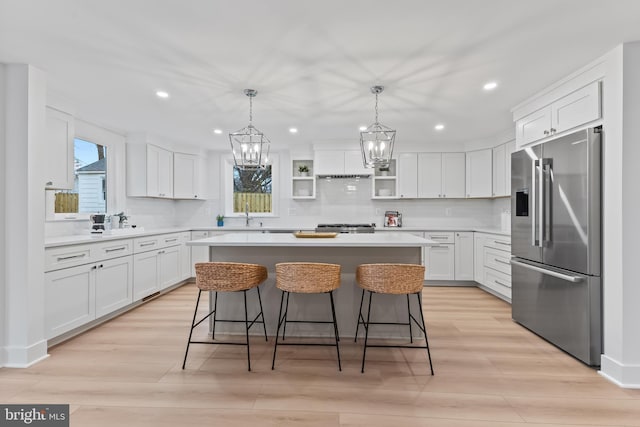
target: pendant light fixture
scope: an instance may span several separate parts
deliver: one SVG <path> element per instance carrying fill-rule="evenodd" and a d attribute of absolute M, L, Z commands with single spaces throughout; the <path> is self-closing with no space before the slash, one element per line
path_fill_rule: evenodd
<path fill-rule="evenodd" d="M 364 130 L 360 132 L 360 140 L 364 167 L 368 168 L 383 167 L 389 167 L 393 153 L 396 131 L 383 125 L 378 122 L 378 95 L 383 92 L 385 86 L 372 86 L 371 91 L 375 96 L 375 122 Z"/>
<path fill-rule="evenodd" d="M 229 137 L 236 167 L 242 170 L 251 169 L 265 169 L 268 162 L 270 143 L 269 139 L 260 131 L 253 126 L 252 121 L 252 100 L 257 94 L 257 90 L 251 89 L 245 89 L 244 92 L 249 99 L 249 122 L 248 126 L 235 132 L 229 134 Z"/>

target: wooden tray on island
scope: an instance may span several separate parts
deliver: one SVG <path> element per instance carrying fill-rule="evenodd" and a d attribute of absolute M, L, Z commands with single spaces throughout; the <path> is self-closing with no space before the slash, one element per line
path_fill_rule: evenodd
<path fill-rule="evenodd" d="M 299 231 L 293 233 L 296 238 L 334 238 L 339 234 L 336 232 L 307 232 Z"/>

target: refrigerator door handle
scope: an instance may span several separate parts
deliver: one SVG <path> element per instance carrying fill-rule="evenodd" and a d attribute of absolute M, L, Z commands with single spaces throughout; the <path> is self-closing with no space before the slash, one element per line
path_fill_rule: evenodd
<path fill-rule="evenodd" d="M 537 239 L 539 248 L 544 246 L 544 231 L 546 222 L 544 213 L 545 207 L 545 200 L 544 171 L 544 165 L 545 159 L 541 158 L 537 161 L 538 177 L 538 194 L 539 198 L 537 208 L 538 206 L 537 218 L 538 216 L 538 234 Z"/>
<path fill-rule="evenodd" d="M 543 158 L 541 161 L 541 175 L 543 180 L 540 185 L 541 190 L 542 210 L 541 208 L 542 216 L 540 234 L 540 246 L 543 247 L 550 243 L 552 238 L 551 233 L 552 228 L 551 225 L 551 220 L 552 216 L 551 212 L 553 208 L 552 203 L 552 199 L 550 196 L 553 177 L 552 164 L 552 158 Z"/>
<path fill-rule="evenodd" d="M 541 273 L 561 279 L 569 282 L 576 283 L 583 281 L 583 277 L 579 276 L 575 276 L 569 275 L 535 266 L 530 264 L 511 259 L 511 264 Z"/>
<path fill-rule="evenodd" d="M 537 177 L 537 169 L 539 161 L 537 160 L 532 160 L 532 175 L 531 190 L 532 188 L 531 197 L 531 246 L 539 246 L 539 242 L 537 238 L 537 215 L 536 211 L 537 201 L 536 202 L 537 194 L 537 187 L 536 183 Z"/>

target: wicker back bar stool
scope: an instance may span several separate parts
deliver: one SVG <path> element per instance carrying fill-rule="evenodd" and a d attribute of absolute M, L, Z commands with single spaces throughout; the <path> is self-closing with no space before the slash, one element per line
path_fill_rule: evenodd
<path fill-rule="evenodd" d="M 364 326 L 365 336 L 361 372 L 364 373 L 366 351 L 368 347 L 417 348 L 426 348 L 432 376 L 434 374 L 427 334 L 422 308 L 421 297 L 425 267 L 421 265 L 407 264 L 363 264 L 357 267 L 356 280 L 362 292 L 355 337 L 355 341 L 357 341 L 360 325 Z M 425 335 L 425 346 L 407 345 L 373 345 L 368 343 L 369 330 L 371 325 L 409 325 L 410 342 L 413 343 L 412 320 Z M 372 295 L 377 294 L 406 295 L 407 301 L 408 323 L 370 322 Z M 420 323 L 411 312 L 410 294 L 416 295 L 420 317 Z M 362 313 L 365 291 L 369 292 L 369 296 L 366 321 Z"/>
<path fill-rule="evenodd" d="M 282 291 L 272 365 L 274 370 L 278 344 L 278 339 L 281 327 L 283 327 L 282 341 L 285 341 L 286 327 L 287 323 L 305 323 L 332 324 L 335 340 L 335 344 L 323 343 L 299 343 L 283 342 L 279 345 L 301 345 L 336 346 L 339 371 L 341 371 L 341 363 L 339 347 L 339 336 L 333 295 L 333 291 L 340 287 L 341 266 L 336 264 L 298 262 L 276 263 L 276 287 Z M 332 321 L 306 320 L 292 320 L 288 319 L 289 300 L 291 293 L 303 293 L 307 294 L 328 293 L 331 305 Z"/>
<path fill-rule="evenodd" d="M 265 340 L 268 340 L 261 299 L 259 285 L 266 280 L 268 275 L 266 267 L 261 265 L 229 262 L 207 262 L 195 264 L 196 276 L 196 285 L 199 290 L 182 367 L 184 370 L 186 362 L 190 343 L 205 344 L 246 345 L 248 370 L 251 371 L 249 329 L 256 323 L 263 325 Z M 244 320 L 218 319 L 216 313 L 218 292 L 242 292 L 244 300 Z M 245 323 L 246 342 L 223 342 L 215 341 L 215 328 L 216 322 L 222 322 Z M 212 341 L 191 341 L 194 328 L 212 316 Z M 208 292 L 215 292 L 213 309 L 204 317 L 196 322 L 196 318 L 201 295 L 203 291 Z M 253 320 L 249 320 L 247 306 L 247 291 L 254 288 L 257 292 L 259 307 L 259 312 Z"/>

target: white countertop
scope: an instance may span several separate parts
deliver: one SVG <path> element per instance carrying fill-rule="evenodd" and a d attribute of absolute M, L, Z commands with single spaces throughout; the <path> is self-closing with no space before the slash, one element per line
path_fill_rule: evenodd
<path fill-rule="evenodd" d="M 437 242 L 406 233 L 350 234 L 340 234 L 332 238 L 297 238 L 293 234 L 283 233 L 267 233 L 240 232 L 220 235 L 188 242 L 187 245 L 196 246 L 214 246 L 218 247 L 229 246 L 262 246 L 269 247 L 276 246 L 321 247 L 418 247 L 439 245 Z"/>
<path fill-rule="evenodd" d="M 180 232 L 199 231 L 230 232 L 234 232 L 231 234 L 241 234 L 262 235 L 264 231 L 281 231 L 285 230 L 308 231 L 315 231 L 314 227 L 285 227 L 281 226 L 273 227 L 212 227 L 179 227 L 152 229 L 144 229 L 132 230 L 122 234 L 116 234 L 110 235 L 104 234 L 92 235 L 87 230 L 87 234 L 51 237 L 45 239 L 45 248 L 69 245 L 99 242 L 103 241 L 123 239 L 154 235 Z M 418 227 L 379 227 L 374 234 L 391 234 L 406 235 L 412 232 L 437 231 L 468 231 L 479 232 L 509 236 L 510 232 L 506 232 L 499 229 L 471 227 L 434 227 L 420 226 Z M 296 239 L 299 240 L 311 240 L 309 239 Z M 274 235 L 269 233 L 264 233 L 267 235 Z"/>

